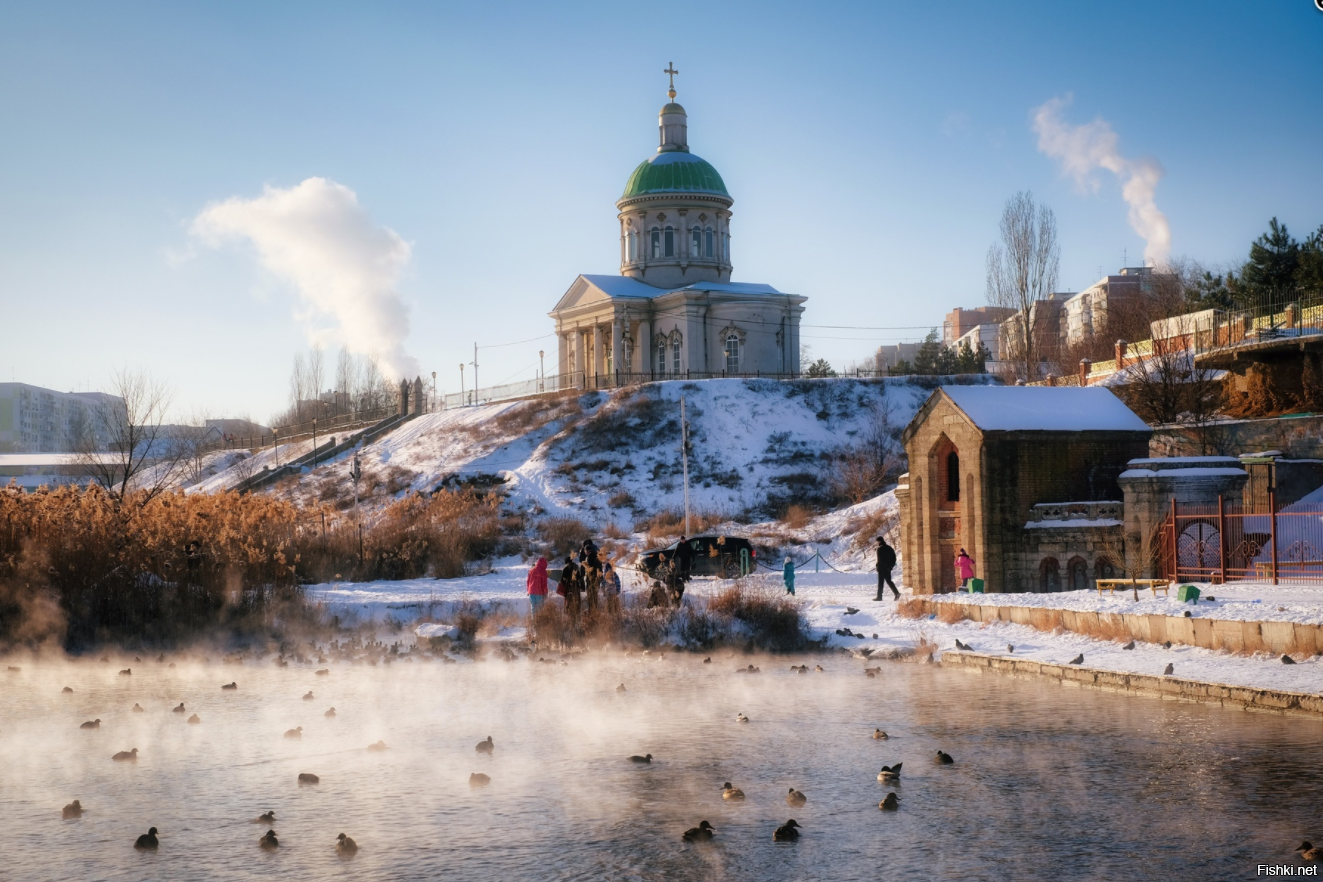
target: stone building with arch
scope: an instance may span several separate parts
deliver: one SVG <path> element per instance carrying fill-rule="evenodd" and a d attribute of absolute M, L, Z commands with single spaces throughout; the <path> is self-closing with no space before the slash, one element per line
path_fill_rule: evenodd
<path fill-rule="evenodd" d="M 1151 429 L 1106 388 L 970 386 L 940 386 L 923 405 L 901 435 L 909 460 L 909 472 L 896 492 L 900 505 L 905 580 L 916 593 L 944 593 L 958 587 L 953 561 L 960 548 L 968 550 L 989 592 L 1057 591 L 1092 587 L 1094 580 L 1126 571 L 1125 505 L 1118 480 L 1130 460 L 1146 458 Z"/>
<path fill-rule="evenodd" d="M 579 275 L 550 313 L 557 329 L 557 373 L 593 385 L 670 377 L 791 374 L 799 373 L 799 325 L 807 297 L 783 293 L 769 285 L 732 282 L 731 225 L 733 200 L 716 168 L 688 150 L 686 110 L 676 102 L 673 85 L 659 114 L 659 144 L 655 154 L 634 168 L 616 205 L 620 240 L 620 275 Z"/>

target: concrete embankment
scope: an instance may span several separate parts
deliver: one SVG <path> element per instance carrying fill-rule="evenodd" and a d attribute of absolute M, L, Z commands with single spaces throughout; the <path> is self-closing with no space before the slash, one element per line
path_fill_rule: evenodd
<path fill-rule="evenodd" d="M 1059 683 L 1172 700 L 1191 701 L 1250 711 L 1290 714 L 1323 719 L 1323 695 L 1226 685 L 1169 677 L 1101 670 L 1080 666 L 1055 664 L 975 652 L 947 651 L 941 657 L 942 666 L 974 671 L 1051 679 Z"/>
<path fill-rule="evenodd" d="M 941 602 L 917 596 L 914 600 L 925 614 L 936 614 L 948 621 L 955 617 L 984 622 L 1002 621 L 1026 625 L 1045 631 L 1065 630 L 1103 639 L 1135 640 L 1153 643 L 1171 642 L 1210 649 L 1236 652 L 1315 655 L 1323 652 L 1323 625 L 1287 622 L 1226 620 L 1193 616 L 1188 618 L 1163 615 L 1108 613 L 1021 606 L 987 605 L 949 601 Z"/>

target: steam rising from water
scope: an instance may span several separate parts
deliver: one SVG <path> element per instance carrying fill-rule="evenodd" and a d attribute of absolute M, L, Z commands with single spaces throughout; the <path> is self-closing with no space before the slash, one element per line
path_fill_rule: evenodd
<path fill-rule="evenodd" d="M 193 221 L 192 232 L 213 248 L 234 240 L 251 242 L 268 272 L 296 286 L 304 306 L 300 313 L 313 343 L 337 342 L 352 352 L 379 357 L 391 378 L 414 376 L 418 371 L 417 361 L 405 350 L 404 341 L 410 331 L 407 310 L 395 287 L 410 257 L 411 247 L 395 231 L 375 224 L 350 188 L 324 178 L 312 177 L 287 190 L 266 186 L 262 195 L 252 199 L 234 197 L 207 206 Z M 333 327 L 319 330 L 315 326 L 329 318 Z"/>
<path fill-rule="evenodd" d="M 1019 879 L 1108 878 L 1143 867 L 1151 878 L 1214 878 L 1269 854 L 1315 816 L 1313 803 L 1323 779 L 1316 762 L 1316 724 L 943 671 L 933 666 L 883 662 L 879 678 L 864 678 L 861 661 L 843 657 L 740 657 L 656 653 L 573 658 L 565 665 L 530 661 L 348 663 L 275 666 L 271 658 L 237 664 L 141 661 L 32 662 L 0 683 L 0 750 L 8 759 L 0 801 L 15 878 L 268 878 L 279 871 L 293 878 L 748 879 L 876 879 L 881 866 L 899 878 L 958 879 L 994 876 Z M 903 760 L 900 812 L 882 815 L 877 769 Z M 274 809 L 282 848 L 262 854 L 253 817 Z M 711 846 L 682 845 L 679 833 L 706 818 L 719 832 Z M 793 815 L 805 828 L 795 845 L 773 844 L 770 831 Z M 134 853 L 132 839 L 154 824 L 162 831 L 159 855 Z M 347 864 L 333 854 L 339 831 L 355 838 L 363 850 Z M 61 821 L 59 808 L 77 797 L 88 810 L 82 820 Z M 790 810 L 783 799 L 791 785 L 809 795 L 809 805 Z M 724 780 L 746 791 L 744 804 L 722 803 Z M 936 767 L 930 759 L 938 747 L 956 756 L 956 766 Z M 112 752 L 138 747 L 138 763 L 111 763 Z M 797 662 L 823 663 L 825 673 L 790 673 Z M 472 771 L 492 776 L 489 788 L 469 788 Z M 497 745 L 491 758 L 473 749 L 488 734 Z M 295 784 L 304 770 L 321 776 L 316 787 Z M 634 753 L 655 755 L 651 766 L 628 763 Z M 182 701 L 199 726 L 169 710 Z M 100 717 L 100 730 L 79 730 L 79 722 Z M 890 732 L 890 741 L 871 740 L 874 726 Z M 365 749 L 379 739 L 391 748 L 379 754 Z M 734 674 L 751 662 L 762 674 Z M 300 741 L 281 735 L 303 725 Z"/>
<path fill-rule="evenodd" d="M 1155 197 L 1156 186 L 1165 172 L 1156 159 L 1149 157 L 1128 160 L 1120 154 L 1117 135 L 1105 120 L 1098 118 L 1087 124 L 1075 126 L 1062 119 L 1060 114 L 1074 99 L 1068 94 L 1048 101 L 1034 111 L 1034 131 L 1039 135 L 1038 148 L 1044 154 L 1061 162 L 1063 171 L 1074 179 L 1080 189 L 1096 192 L 1099 183 L 1091 177 L 1094 170 L 1100 168 L 1110 171 L 1122 182 L 1122 195 L 1129 207 L 1129 224 L 1146 242 L 1145 259 L 1159 266 L 1167 265 L 1171 250 L 1171 230 L 1165 214 L 1157 208 Z"/>

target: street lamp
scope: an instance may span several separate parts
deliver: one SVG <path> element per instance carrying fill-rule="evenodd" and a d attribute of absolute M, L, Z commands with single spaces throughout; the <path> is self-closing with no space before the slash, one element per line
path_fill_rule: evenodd
<path fill-rule="evenodd" d="M 540 374 L 539 391 L 545 391 L 545 369 L 544 360 L 545 352 L 542 350 L 539 351 L 540 367 Z"/>
<path fill-rule="evenodd" d="M 460 363 L 459 368 L 461 375 L 461 406 L 463 406 L 465 402 L 464 368 L 465 367 L 464 363 Z"/>
<path fill-rule="evenodd" d="M 437 403 L 436 399 L 437 395 L 437 371 L 432 371 L 433 387 L 433 404 L 432 411 L 435 412 Z"/>

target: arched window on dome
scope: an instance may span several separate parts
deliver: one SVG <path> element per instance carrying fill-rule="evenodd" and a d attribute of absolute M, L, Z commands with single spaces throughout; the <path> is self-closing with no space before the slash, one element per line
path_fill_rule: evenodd
<path fill-rule="evenodd" d="M 739 372 L 739 335 L 733 332 L 728 334 L 725 340 L 726 366 L 726 372 L 730 374 L 734 374 Z"/>
<path fill-rule="evenodd" d="M 708 258 L 712 258 L 715 256 L 714 249 L 714 233 L 712 227 L 707 227 L 705 230 L 705 253 Z"/>
<path fill-rule="evenodd" d="M 631 263 L 635 262 L 637 258 L 637 236 L 636 232 L 631 230 L 628 234 L 627 241 L 627 261 Z"/>
<path fill-rule="evenodd" d="M 692 235 L 691 258 L 699 258 L 703 256 L 702 245 L 702 229 L 695 226 L 692 230 Z"/>
<path fill-rule="evenodd" d="M 675 256 L 675 242 L 674 227 L 667 225 L 664 231 L 664 256 L 670 258 Z"/>
<path fill-rule="evenodd" d="M 651 255 L 652 259 L 659 259 L 661 256 L 661 233 L 659 227 L 653 227 L 650 232 L 651 244 Z"/>

